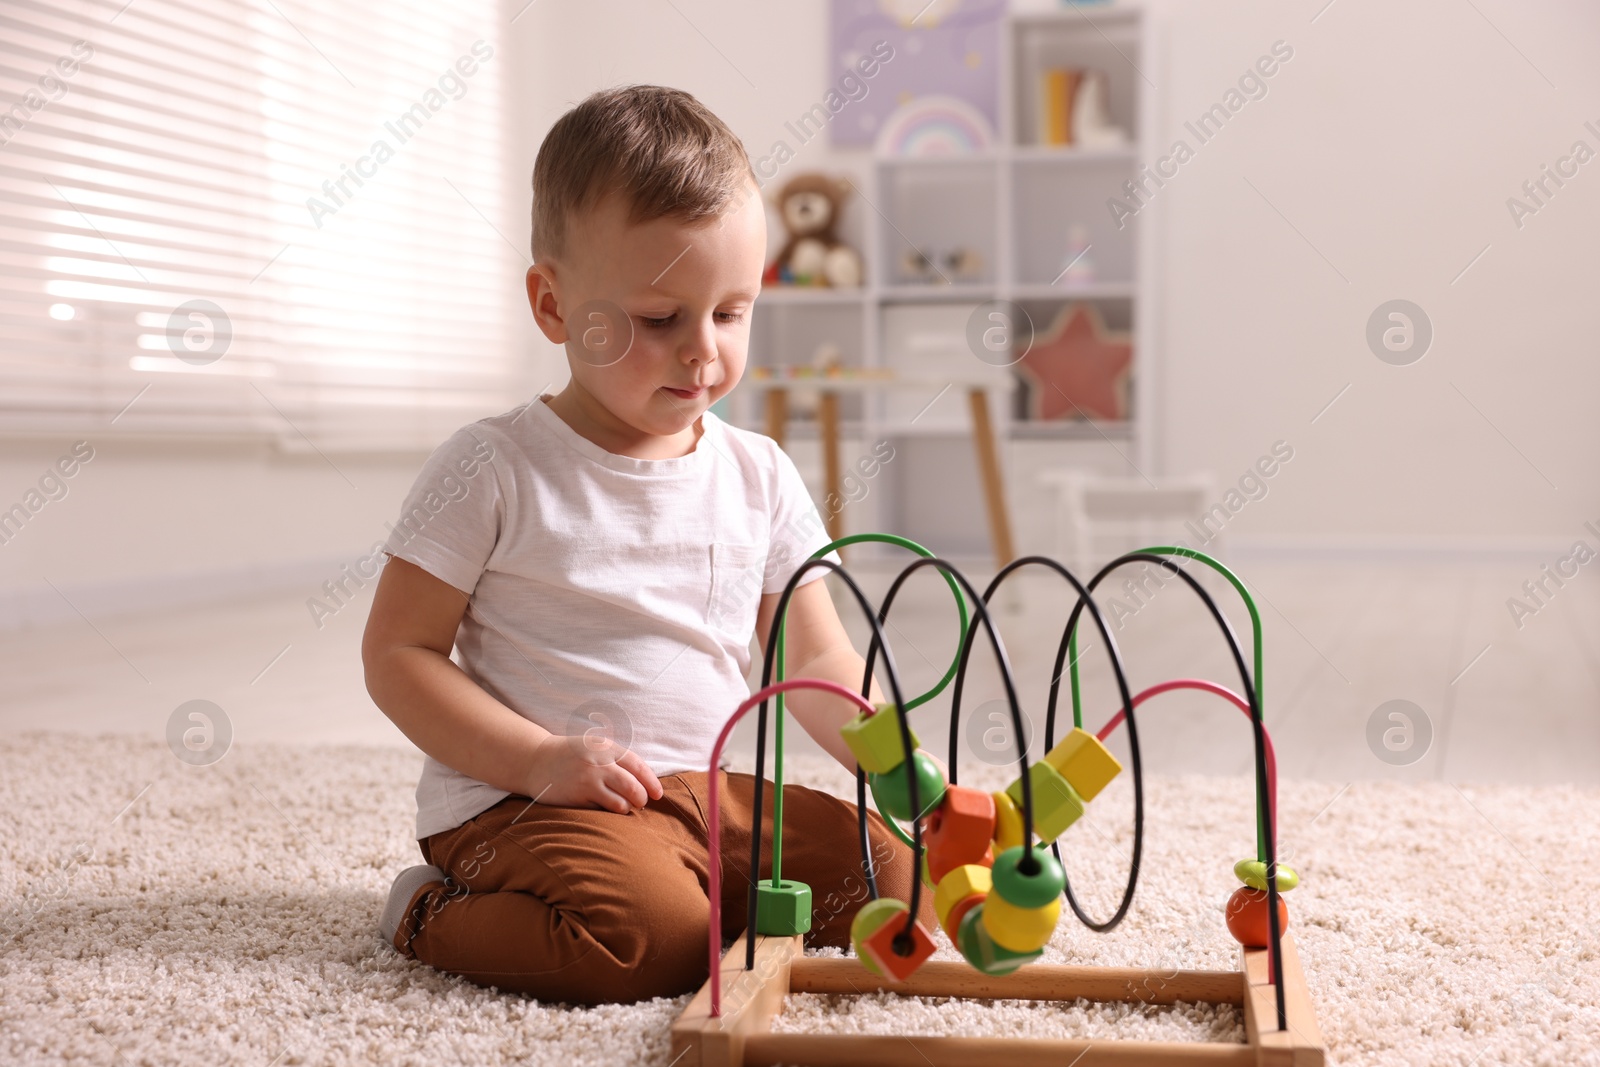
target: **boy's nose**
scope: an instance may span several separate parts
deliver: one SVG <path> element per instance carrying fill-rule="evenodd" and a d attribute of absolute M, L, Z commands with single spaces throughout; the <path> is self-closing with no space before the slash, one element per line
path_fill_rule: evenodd
<path fill-rule="evenodd" d="M 708 321 L 697 328 L 686 338 L 681 354 L 691 364 L 712 362 L 716 357 L 716 341 L 715 324 Z"/>

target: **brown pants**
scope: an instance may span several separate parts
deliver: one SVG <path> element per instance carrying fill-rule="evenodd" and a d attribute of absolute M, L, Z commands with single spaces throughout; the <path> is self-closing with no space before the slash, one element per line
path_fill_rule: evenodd
<path fill-rule="evenodd" d="M 708 775 L 703 771 L 662 776 L 663 797 L 625 815 L 601 810 L 546 806 L 512 795 L 460 827 L 419 841 L 424 859 L 446 871 L 454 885 L 421 890 L 395 939 L 400 952 L 469 981 L 554 1002 L 597 1004 L 678 995 L 698 989 L 708 979 Z M 848 947 L 850 923 L 869 895 L 862 871 L 856 806 L 826 793 L 786 784 L 781 877 L 811 886 L 812 925 L 803 942 L 809 946 Z M 735 938 L 746 929 L 754 776 L 720 771 L 723 940 Z M 869 839 L 879 895 L 910 900 L 912 852 L 870 811 Z M 773 787 L 763 786 L 761 877 L 771 878 Z M 918 917 L 931 934 L 936 930 L 931 891 L 924 886 Z"/>

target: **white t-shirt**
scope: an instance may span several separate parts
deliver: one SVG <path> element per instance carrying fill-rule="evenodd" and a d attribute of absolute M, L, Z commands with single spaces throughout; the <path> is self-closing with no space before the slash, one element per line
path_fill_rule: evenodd
<path fill-rule="evenodd" d="M 595 729 L 639 754 L 658 775 L 708 768 L 712 744 L 727 719 L 750 694 L 751 643 L 761 594 L 781 591 L 798 566 L 830 540 L 794 462 L 768 437 L 729 425 L 708 410 L 701 418 L 702 435 L 692 452 L 672 459 L 640 459 L 612 454 L 575 432 L 540 397 L 517 409 L 465 426 L 434 451 L 421 470 L 385 548 L 470 596 L 451 658 L 489 694 L 541 727 L 579 743 Z M 455 828 L 510 794 L 426 757 L 416 794 L 418 839 Z M 828 573 L 819 566 L 806 574 L 802 584 Z"/>

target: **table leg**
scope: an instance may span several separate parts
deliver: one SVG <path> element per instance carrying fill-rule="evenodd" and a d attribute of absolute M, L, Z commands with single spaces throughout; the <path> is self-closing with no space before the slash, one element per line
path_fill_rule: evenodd
<path fill-rule="evenodd" d="M 830 541 L 842 538 L 842 508 L 845 503 L 840 491 L 838 393 L 824 389 L 819 394 L 819 416 L 822 441 L 825 477 L 824 518 Z"/>
<path fill-rule="evenodd" d="M 995 440 L 989 416 L 986 391 L 983 387 L 969 388 L 973 439 L 986 498 L 993 547 L 997 568 L 1002 568 L 1014 558 L 1009 519 L 1004 497 L 1004 491 Z"/>
<path fill-rule="evenodd" d="M 787 388 L 780 386 L 771 386 L 766 389 L 766 409 L 767 435 L 775 441 L 780 448 L 784 447 L 787 418 Z"/>

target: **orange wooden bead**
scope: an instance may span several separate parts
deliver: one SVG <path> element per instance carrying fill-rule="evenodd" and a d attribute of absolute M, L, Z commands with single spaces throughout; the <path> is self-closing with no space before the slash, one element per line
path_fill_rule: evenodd
<path fill-rule="evenodd" d="M 851 930 L 852 946 L 865 969 L 874 974 L 883 974 L 869 955 L 864 945 L 865 940 L 886 924 L 903 918 L 909 909 L 908 903 L 897 898 L 881 897 L 865 902 L 852 919 Z"/>
<path fill-rule="evenodd" d="M 911 952 L 907 955 L 899 955 L 894 948 L 893 943 L 905 926 L 905 912 L 897 914 L 859 942 L 858 951 L 864 960 L 870 960 L 879 972 L 895 980 L 904 981 L 932 955 L 936 948 L 934 941 L 920 922 L 914 922 L 911 929 Z"/>
<path fill-rule="evenodd" d="M 1226 909 L 1226 925 L 1231 935 L 1245 948 L 1263 948 L 1269 946 L 1270 938 L 1268 892 L 1247 887 L 1240 887 L 1229 899 Z M 1278 911 L 1280 934 L 1287 929 L 1289 920 L 1286 904 L 1280 894 Z"/>
<path fill-rule="evenodd" d="M 995 824 L 995 801 L 990 793 L 964 786 L 947 786 L 942 802 L 924 820 L 923 840 L 928 856 L 930 874 L 936 884 L 949 872 L 964 864 L 981 863 L 986 866 L 992 865 L 993 857 L 991 846 Z"/>
<path fill-rule="evenodd" d="M 930 853 L 924 853 L 929 862 L 929 875 L 936 880 L 932 883 L 936 885 L 948 874 L 962 866 L 971 864 L 991 869 L 995 859 L 992 842 L 986 842 L 983 853 L 975 858 L 958 859 L 953 863 L 948 863 L 950 857 L 943 857 Z"/>
<path fill-rule="evenodd" d="M 973 908 L 983 904 L 987 894 L 974 894 L 958 901 L 952 906 L 942 924 L 942 928 L 952 942 L 959 946 L 959 933 L 962 921 Z"/>

